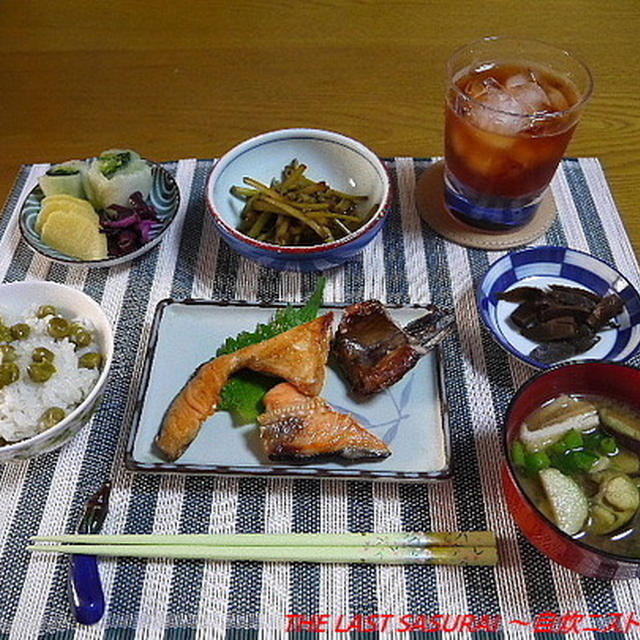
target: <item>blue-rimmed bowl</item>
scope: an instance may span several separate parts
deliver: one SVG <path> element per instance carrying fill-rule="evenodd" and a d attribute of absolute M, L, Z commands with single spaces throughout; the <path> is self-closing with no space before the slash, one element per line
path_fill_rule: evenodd
<path fill-rule="evenodd" d="M 216 229 L 228 245 L 242 255 L 263 265 L 279 270 L 318 271 L 338 266 L 359 253 L 381 230 L 387 213 L 390 196 L 389 177 L 382 162 L 375 153 L 358 141 L 334 132 L 316 129 L 298 128 L 273 131 L 252 138 L 233 148 L 218 160 L 208 180 L 206 196 Z M 240 232 L 238 228 L 245 202 L 230 194 L 232 185 L 243 186 L 243 177 L 250 177 L 268 185 L 275 178 L 279 179 L 285 166 L 294 159 L 308 166 L 308 178 L 327 182 L 332 188 L 354 194 L 366 195 L 368 199 L 360 205 L 368 211 L 372 206 L 377 205 L 369 221 L 356 231 L 337 241 L 309 246 L 281 246 L 258 241 Z"/>
<path fill-rule="evenodd" d="M 479 286 L 477 298 L 480 314 L 485 324 L 497 342 L 510 353 L 533 367 L 544 369 L 558 364 L 541 363 L 529 355 L 538 344 L 522 336 L 508 317 L 519 305 L 498 299 L 498 294 L 520 286 L 544 287 L 553 284 L 567 285 L 589 290 L 602 296 L 615 291 L 624 301 L 624 309 L 615 319 L 617 326 L 599 332 L 600 340 L 589 350 L 571 357 L 570 361 L 595 360 L 606 360 L 614 362 L 625 362 L 640 350 L 640 296 L 628 280 L 614 268 L 600 259 L 580 251 L 558 246 L 543 246 L 529 248 L 507 254 L 492 265 Z"/>
<path fill-rule="evenodd" d="M 153 182 L 148 201 L 156 211 L 159 222 L 153 224 L 150 234 L 151 240 L 136 250 L 125 255 L 97 260 L 85 260 L 64 254 L 45 244 L 36 230 L 36 222 L 44 195 L 39 186 L 31 190 L 24 202 L 19 215 L 19 227 L 23 238 L 33 250 L 51 260 L 64 264 L 93 267 L 109 267 L 128 262 L 139 257 L 147 252 L 160 242 L 174 220 L 177 214 L 180 202 L 179 188 L 172 175 L 159 164 L 147 161 L 151 168 Z"/>

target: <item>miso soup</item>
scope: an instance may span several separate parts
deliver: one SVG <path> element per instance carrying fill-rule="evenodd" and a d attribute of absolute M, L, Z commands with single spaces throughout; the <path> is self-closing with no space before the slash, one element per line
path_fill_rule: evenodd
<path fill-rule="evenodd" d="M 544 515 L 567 534 L 595 548 L 627 557 L 640 558 L 640 473 L 640 412 L 627 405 L 601 397 L 561 395 L 530 414 L 521 426 L 519 434 L 510 447 L 511 461 L 524 491 Z"/>

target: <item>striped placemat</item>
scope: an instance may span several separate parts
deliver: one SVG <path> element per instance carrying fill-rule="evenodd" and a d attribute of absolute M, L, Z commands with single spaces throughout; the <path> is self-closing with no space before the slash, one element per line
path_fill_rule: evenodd
<path fill-rule="evenodd" d="M 526 542 L 507 513 L 499 482 L 499 424 L 513 392 L 533 371 L 501 351 L 482 327 L 475 306 L 475 288 L 490 264 L 503 254 L 463 248 L 437 237 L 417 216 L 414 197 L 416 179 L 432 160 L 399 158 L 387 161 L 396 197 L 387 227 L 357 260 L 327 273 L 327 303 L 377 298 L 388 303 L 434 303 L 455 309 L 459 334 L 445 343 L 445 376 L 450 409 L 454 479 L 440 484 L 403 484 L 316 480 L 206 478 L 135 474 L 124 470 L 123 455 L 155 304 L 166 296 L 268 302 L 305 300 L 315 287 L 317 274 L 276 273 L 240 258 L 219 241 L 204 207 L 204 188 L 213 160 L 182 160 L 164 165 L 176 178 L 183 196 L 179 218 L 161 245 L 133 264 L 98 270 L 60 266 L 37 256 L 19 238 L 16 210 L 47 165 L 23 166 L 0 221 L 0 278 L 6 282 L 25 279 L 49 279 L 82 289 L 101 304 L 116 330 L 116 355 L 105 400 L 91 424 L 63 449 L 30 461 L 0 466 L 0 638 L 172 638 L 279 637 L 287 628 L 299 630 L 298 636 L 407 638 L 410 625 L 416 625 L 411 637 L 489 636 L 530 637 L 534 631 L 567 633 L 568 637 L 595 638 L 605 627 L 634 635 L 640 616 L 640 585 L 637 580 L 609 582 L 587 579 L 551 563 Z M 66 591 L 67 560 L 51 555 L 32 556 L 24 551 L 28 535 L 73 531 L 86 497 L 109 476 L 113 481 L 111 508 L 104 532 L 315 532 L 493 529 L 500 538 L 501 564 L 496 568 L 417 567 L 104 560 L 100 564 L 108 605 L 107 615 L 93 628 L 77 626 L 69 613 Z M 565 245 L 594 254 L 614 264 L 636 285 L 640 284 L 639 268 L 597 159 L 565 159 L 552 184 L 560 216 L 540 243 Z"/>

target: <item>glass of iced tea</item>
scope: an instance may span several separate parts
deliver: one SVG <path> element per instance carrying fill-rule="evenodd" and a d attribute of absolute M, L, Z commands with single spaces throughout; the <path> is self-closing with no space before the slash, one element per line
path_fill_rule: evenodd
<path fill-rule="evenodd" d="M 449 60 L 447 65 L 448 81 L 445 128 L 445 200 L 450 211 L 461 220 L 477 228 L 492 230 L 518 229 L 532 219 L 552 178 L 575 129 L 592 90 L 592 77 L 586 66 L 568 52 L 543 42 L 506 37 L 489 37 L 458 49 Z"/>

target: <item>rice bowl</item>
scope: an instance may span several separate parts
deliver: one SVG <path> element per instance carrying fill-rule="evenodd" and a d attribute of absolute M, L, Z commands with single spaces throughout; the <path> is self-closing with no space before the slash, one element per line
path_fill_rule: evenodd
<path fill-rule="evenodd" d="M 18 379 L 0 388 L 0 462 L 27 458 L 58 448 L 79 431 L 93 413 L 103 392 L 112 358 L 113 340 L 109 323 L 100 307 L 84 293 L 60 284 L 50 282 L 29 281 L 0 285 L 0 314 L 5 325 L 21 321 L 30 327 L 29 337 L 11 342 L 15 350 L 11 357 L 21 373 Z M 37 318 L 34 311 L 42 305 L 53 305 L 63 318 L 78 322 L 92 334 L 94 339 L 91 345 L 78 346 L 66 338 L 56 340 L 47 332 L 47 324 L 52 316 Z M 33 364 L 32 355 L 38 346 L 51 352 L 56 372 L 46 381 L 33 381 L 27 373 L 27 367 Z M 99 369 L 79 367 L 79 359 L 89 352 L 101 352 L 102 364 Z M 64 417 L 51 425 L 42 419 L 45 413 L 50 407 L 64 411 Z"/>

